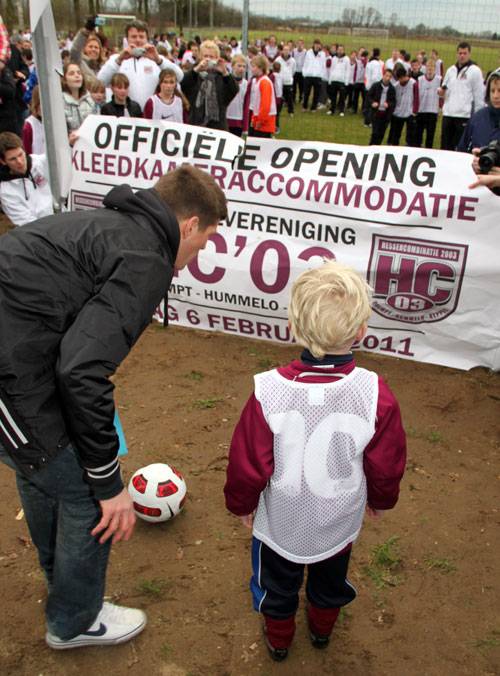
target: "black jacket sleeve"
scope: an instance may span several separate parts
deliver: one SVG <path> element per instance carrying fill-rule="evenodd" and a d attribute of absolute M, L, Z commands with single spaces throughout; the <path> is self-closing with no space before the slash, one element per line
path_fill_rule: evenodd
<path fill-rule="evenodd" d="M 113 385 L 110 378 L 150 322 L 153 313 L 164 294 L 172 272 L 160 253 L 154 255 L 150 251 L 121 251 L 110 263 L 112 272 L 97 291 L 83 307 L 61 341 L 59 357 L 56 367 L 56 374 L 63 412 L 80 461 L 94 487 L 96 498 L 100 500 L 115 497 L 123 488 L 118 457 L 119 443 L 113 423 L 114 415 Z"/>

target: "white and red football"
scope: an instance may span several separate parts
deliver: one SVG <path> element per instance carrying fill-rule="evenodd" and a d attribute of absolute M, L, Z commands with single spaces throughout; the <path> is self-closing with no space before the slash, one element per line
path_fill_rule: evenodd
<path fill-rule="evenodd" d="M 181 510 L 185 502 L 187 491 L 185 482 L 180 473 L 166 463 L 154 463 L 140 469 L 135 472 L 129 483 L 128 490 L 134 504 L 134 510 L 137 516 L 149 522 L 163 522 L 174 518 Z"/>

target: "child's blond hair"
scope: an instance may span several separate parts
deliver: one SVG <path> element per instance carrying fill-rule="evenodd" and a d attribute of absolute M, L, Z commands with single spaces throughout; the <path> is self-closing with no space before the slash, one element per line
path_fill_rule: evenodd
<path fill-rule="evenodd" d="M 87 77 L 86 82 L 89 93 L 94 93 L 98 92 L 105 93 L 106 89 L 105 85 L 102 81 L 97 78 L 93 77 Z"/>
<path fill-rule="evenodd" d="M 247 65 L 247 58 L 242 54 L 237 54 L 232 57 L 231 61 L 231 65 L 233 66 L 239 63 L 241 63 Z"/>
<path fill-rule="evenodd" d="M 269 73 L 269 69 L 270 67 L 268 59 L 263 55 L 260 54 L 251 58 L 251 64 L 262 70 L 263 73 L 265 74 Z"/>
<path fill-rule="evenodd" d="M 220 50 L 218 45 L 213 41 L 209 40 L 206 40 L 201 43 L 200 50 L 200 55 L 202 55 L 204 49 L 210 49 L 214 50 L 217 60 L 220 56 Z"/>
<path fill-rule="evenodd" d="M 292 286 L 288 315 L 292 332 L 298 344 L 306 348 L 318 359 L 322 359 L 324 355 L 342 348 L 349 349 L 361 328 L 365 326 L 371 313 L 370 300 L 371 288 L 359 274 L 351 268 L 332 260 L 326 260 L 321 266 L 302 273 Z"/>

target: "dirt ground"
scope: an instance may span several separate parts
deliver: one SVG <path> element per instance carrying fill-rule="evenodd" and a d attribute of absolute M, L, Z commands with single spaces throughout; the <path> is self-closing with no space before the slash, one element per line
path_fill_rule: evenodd
<path fill-rule="evenodd" d="M 131 540 L 112 548 L 106 595 L 122 604 L 145 609 L 149 624 L 140 636 L 123 646 L 55 652 L 44 644 L 44 582 L 24 519 L 16 520 L 20 507 L 12 471 L 0 465 L 0 595 L 2 611 L 0 638 L 0 676 L 65 676 L 87 674 L 146 676 L 310 676 L 318 674 L 360 676 L 374 672 L 386 676 L 492 676 L 500 674 L 500 523 L 499 504 L 500 376 L 480 367 L 467 372 L 359 352 L 357 364 L 381 373 L 400 401 L 408 442 L 408 462 L 398 505 L 377 522 L 367 520 L 352 554 L 349 577 L 359 596 L 341 615 L 328 650 L 318 651 L 311 647 L 305 628 L 303 596 L 297 619 L 297 633 L 287 661 L 278 665 L 269 659 L 262 637 L 259 616 L 253 611 L 249 589 L 251 533 L 225 510 L 222 492 L 228 447 L 234 425 L 252 388 L 252 373 L 288 362 L 297 356 L 297 348 L 182 328 L 150 326 L 115 376 L 116 400 L 130 452 L 123 460 L 123 475 L 127 481 L 136 469 L 153 462 L 170 462 L 186 479 L 189 494 L 183 513 L 168 523 L 152 525 L 139 520 Z"/>

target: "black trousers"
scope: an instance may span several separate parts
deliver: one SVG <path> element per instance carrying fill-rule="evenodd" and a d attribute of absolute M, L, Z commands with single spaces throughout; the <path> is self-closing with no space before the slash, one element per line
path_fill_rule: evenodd
<path fill-rule="evenodd" d="M 364 83 L 355 83 L 353 86 L 351 107 L 354 113 L 357 114 L 358 108 L 359 97 L 361 94 L 362 102 L 362 110 L 364 106 L 366 92 Z"/>
<path fill-rule="evenodd" d="M 293 115 L 294 109 L 294 102 L 293 89 L 293 85 L 283 85 L 283 99 L 287 106 L 288 113 Z"/>
<path fill-rule="evenodd" d="M 392 115 L 390 130 L 387 145 L 399 145 L 401 134 L 406 123 L 406 146 L 415 146 L 415 117 L 411 116 L 403 118 Z"/>
<path fill-rule="evenodd" d="M 294 102 L 296 99 L 297 88 L 299 92 L 299 101 L 303 99 L 304 82 L 304 78 L 301 72 L 295 72 L 294 76 L 293 87 L 293 96 Z"/>
<path fill-rule="evenodd" d="M 313 97 L 311 105 L 311 110 L 316 110 L 321 92 L 321 85 L 322 81 L 321 77 L 305 77 L 304 80 L 303 105 L 303 109 L 307 109 L 309 96 L 312 88 L 313 90 Z"/>
<path fill-rule="evenodd" d="M 437 113 L 417 113 L 416 125 L 415 144 L 418 147 L 423 147 L 423 141 L 424 131 L 426 131 L 426 137 L 425 148 L 432 148 L 433 146 L 435 131 L 437 123 Z"/>
<path fill-rule="evenodd" d="M 252 560 L 253 574 L 250 585 L 253 595 L 254 609 L 276 619 L 285 619 L 296 613 L 299 603 L 299 591 L 303 583 L 305 564 L 295 563 L 283 558 L 254 536 L 252 544 Z M 351 550 L 349 549 L 322 561 L 308 565 L 308 574 L 306 586 L 306 595 L 309 602 L 318 608 L 339 608 L 351 602 L 356 596 L 356 591 L 347 579 L 347 572 Z"/>
<path fill-rule="evenodd" d="M 461 137 L 469 118 L 459 118 L 447 116 L 443 116 L 442 121 L 441 149 L 450 150 L 456 150 Z"/>
<path fill-rule="evenodd" d="M 331 108 L 332 114 L 335 110 L 337 105 L 337 96 L 338 98 L 338 110 L 343 113 L 345 109 L 346 88 L 344 82 L 332 81 L 328 86 L 328 95 L 330 99 L 331 103 Z"/>
<path fill-rule="evenodd" d="M 369 145 L 381 145 L 383 140 L 386 129 L 389 123 L 386 113 L 376 113 L 371 117 L 372 131 L 369 143 Z"/>

